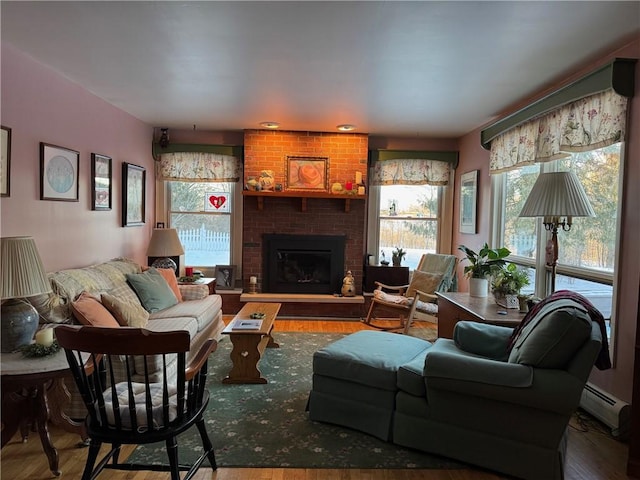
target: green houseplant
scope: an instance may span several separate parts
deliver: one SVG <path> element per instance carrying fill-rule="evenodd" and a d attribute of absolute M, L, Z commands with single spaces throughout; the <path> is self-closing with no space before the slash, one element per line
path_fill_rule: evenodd
<path fill-rule="evenodd" d="M 506 308 L 520 308 L 519 294 L 521 289 L 525 286 L 529 284 L 529 276 L 527 270 L 523 269 L 512 263 L 511 262 L 494 273 L 491 285 L 494 297 L 497 304 Z"/>
<path fill-rule="evenodd" d="M 464 245 L 460 245 L 458 249 L 465 253 L 468 264 L 464 268 L 465 275 L 470 278 L 470 296 L 483 297 L 487 295 L 488 291 L 488 277 L 502 268 L 506 263 L 505 259 L 511 252 L 505 247 L 491 249 L 486 242 L 478 252 L 477 252 Z"/>

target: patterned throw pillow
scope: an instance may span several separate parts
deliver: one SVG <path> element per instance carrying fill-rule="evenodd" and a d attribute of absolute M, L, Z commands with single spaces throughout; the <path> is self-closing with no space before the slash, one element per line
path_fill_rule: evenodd
<path fill-rule="evenodd" d="M 124 301 L 113 296 L 107 293 L 103 293 L 101 296 L 102 303 L 116 319 L 121 326 L 126 326 L 139 328 L 143 328 L 147 326 L 149 318 L 149 313 L 139 304 Z"/>
<path fill-rule="evenodd" d="M 71 304 L 71 308 L 74 315 L 79 322 L 84 325 L 106 327 L 120 327 L 119 323 L 103 305 L 93 296 L 86 292 L 82 292 L 78 298 Z"/>

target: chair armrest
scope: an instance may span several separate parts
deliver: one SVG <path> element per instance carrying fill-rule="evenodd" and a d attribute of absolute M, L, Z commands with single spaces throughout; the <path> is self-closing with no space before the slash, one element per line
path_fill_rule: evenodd
<path fill-rule="evenodd" d="M 185 372 L 185 380 L 188 381 L 192 379 L 201 369 L 205 363 L 208 359 L 209 355 L 216 350 L 218 344 L 216 340 L 212 339 L 208 339 L 201 347 L 195 356 L 192 357 L 187 366 Z"/>
<path fill-rule="evenodd" d="M 506 361 L 508 357 L 508 351 L 509 339 L 513 332 L 513 328 L 480 323 L 471 321 L 459 321 L 454 328 L 453 339 L 457 347 L 461 350 L 492 359 L 497 360 Z"/>
<path fill-rule="evenodd" d="M 415 290 L 415 299 L 421 301 L 431 303 L 437 303 L 437 301 L 438 297 L 436 295 L 428 293 L 419 290 Z"/>
<path fill-rule="evenodd" d="M 209 287 L 203 284 L 187 285 L 180 285 L 179 283 L 178 287 L 182 296 L 184 301 L 193 300 L 197 300 L 205 298 L 209 295 Z"/>
<path fill-rule="evenodd" d="M 508 403 L 566 415 L 571 414 L 577 406 L 584 384 L 577 378 L 565 371 L 552 369 L 536 369 L 525 365 L 503 362 L 467 355 L 454 355 L 447 352 L 429 351 L 426 356 L 424 373 L 428 395 L 438 395 L 438 391 L 454 392 L 465 396 L 482 398 L 502 403 Z"/>
<path fill-rule="evenodd" d="M 375 281 L 376 289 L 379 290 L 383 288 L 399 292 L 401 294 L 408 289 L 409 285 L 392 286 L 384 284 L 378 281 Z"/>

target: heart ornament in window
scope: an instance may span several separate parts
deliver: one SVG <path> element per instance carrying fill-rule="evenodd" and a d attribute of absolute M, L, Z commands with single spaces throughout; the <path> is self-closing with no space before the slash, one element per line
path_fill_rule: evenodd
<path fill-rule="evenodd" d="M 214 212 L 230 212 L 230 198 L 229 200 L 230 192 L 207 192 L 204 199 L 205 211 Z"/>
<path fill-rule="evenodd" d="M 218 210 L 224 205 L 226 201 L 226 197 L 222 196 L 218 196 L 213 195 L 209 196 L 209 201 L 211 205 L 212 206 L 216 209 Z"/>

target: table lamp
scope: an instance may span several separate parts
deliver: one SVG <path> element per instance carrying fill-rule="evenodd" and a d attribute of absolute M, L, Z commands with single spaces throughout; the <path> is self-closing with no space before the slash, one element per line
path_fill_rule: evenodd
<path fill-rule="evenodd" d="M 170 257 L 175 256 L 179 256 L 185 253 L 177 233 L 177 230 L 173 228 L 162 229 L 157 227 L 153 232 L 147 251 L 147 257 L 160 257 L 153 261 L 151 266 L 157 268 L 172 268 L 174 271 L 177 270 L 177 265 Z"/>
<path fill-rule="evenodd" d="M 594 217 L 595 213 L 578 178 L 574 172 L 553 172 L 540 174 L 537 179 L 519 215 L 521 217 L 543 217 L 543 223 L 546 230 L 552 232 L 552 238 L 548 241 L 546 249 L 546 263 L 551 269 L 552 273 L 551 292 L 555 291 L 556 270 L 558 257 L 558 246 L 557 235 L 559 227 L 564 231 L 570 231 L 572 223 L 572 217 Z"/>
<path fill-rule="evenodd" d="M 0 284 L 0 297 L 2 301 L 0 323 L 1 345 L 1 352 L 6 353 L 14 351 L 24 345 L 30 344 L 39 325 L 39 316 L 35 308 L 24 299 L 30 297 L 51 292 L 51 286 L 46 274 L 33 237 L 5 237 L 0 239 L 0 259 L 1 263 Z"/>

